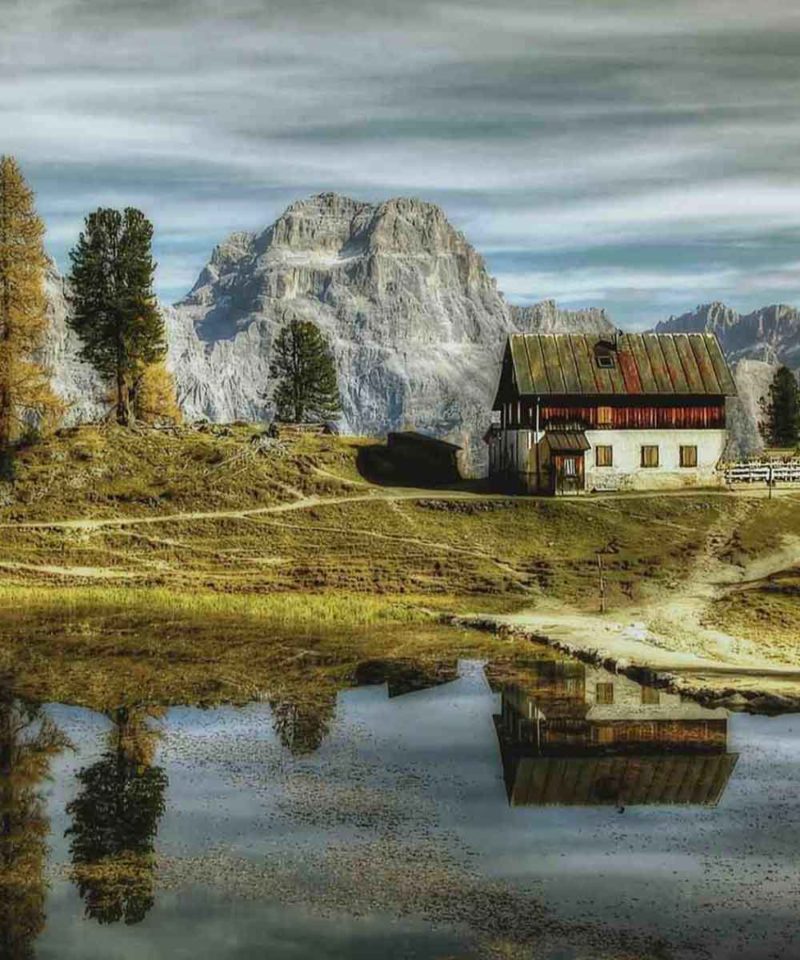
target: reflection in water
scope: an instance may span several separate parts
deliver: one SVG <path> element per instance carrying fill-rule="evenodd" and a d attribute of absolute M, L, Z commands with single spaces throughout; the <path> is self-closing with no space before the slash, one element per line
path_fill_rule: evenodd
<path fill-rule="evenodd" d="M 389 698 L 430 688 L 454 681 L 458 674 L 458 665 L 455 659 L 430 663 L 425 663 L 412 659 L 405 658 L 389 660 L 369 660 L 360 662 L 354 672 L 355 682 L 359 685 L 367 685 L 386 684 Z"/>
<path fill-rule="evenodd" d="M 305 756 L 313 753 L 319 748 L 328 733 L 336 712 L 336 693 L 326 693 L 326 695 L 314 700 L 308 698 L 296 699 L 283 698 L 270 700 L 273 727 L 282 745 L 294 756 Z"/>
<path fill-rule="evenodd" d="M 436 935 L 418 941 L 415 957 L 462 956 L 474 938 L 492 937 L 491 951 L 470 956 L 556 956 L 694 956 L 698 954 L 615 950 L 651 927 L 668 940 L 686 906 L 681 879 L 706 870 L 703 893 L 719 912 L 727 909 L 729 876 L 699 844 L 685 845 L 699 830 L 723 850 L 747 832 L 739 825 L 759 823 L 758 854 L 780 860 L 784 843 L 760 797 L 750 800 L 753 748 L 742 736 L 742 775 L 728 785 L 737 757 L 727 752 L 728 716 L 575 661 L 560 660 L 535 649 L 536 662 L 455 662 L 454 658 L 350 661 L 291 688 L 286 680 L 270 704 L 208 712 L 176 710 L 166 720 L 174 734 L 163 752 L 160 713 L 140 707 L 105 711 L 112 728 L 97 741 L 97 726 L 72 710 L 55 714 L 79 747 L 48 799 L 55 824 L 68 813 L 69 875 L 84 904 L 60 881 L 45 905 L 45 843 L 48 823 L 40 788 L 53 756 L 66 743 L 44 713 L 0 690 L 0 960 L 46 957 L 126 956 L 160 955 L 178 941 L 194 956 L 234 956 L 409 956 L 407 937 L 431 927 Z M 728 790 L 724 809 L 651 809 L 645 820 L 620 817 L 611 837 L 606 812 L 510 811 L 496 781 L 501 761 L 511 806 L 713 804 Z M 650 893 L 642 895 L 653 859 L 677 851 L 688 858 L 680 880 L 667 870 Z M 182 895 L 156 900 L 156 831 L 164 851 L 161 880 Z M 784 894 L 778 871 L 765 877 L 760 910 Z M 439 947 L 441 931 L 464 927 L 466 940 Z M 786 805 L 785 831 L 797 806 L 780 792 L 793 788 L 800 773 L 776 794 Z M 607 908 L 617 896 L 628 917 L 608 924 Z M 101 924 L 119 923 L 112 931 L 76 921 L 81 912 Z M 64 852 L 56 842 L 52 869 L 60 876 Z M 575 837 L 574 823 L 580 826 L 572 859 L 558 860 Z M 315 911 L 342 917 L 341 925 L 322 923 Z M 354 683 L 382 689 L 336 694 Z M 383 914 L 409 926 L 390 933 Z M 529 879 L 542 883 L 543 894 L 522 889 Z M 263 733 L 272 721 L 281 746 Z M 170 816 L 162 821 L 167 788 L 171 795 Z M 356 930 L 365 938 L 360 951 L 352 949 Z M 313 756 L 335 725 L 336 737 Z"/>
<path fill-rule="evenodd" d="M 26 960 L 34 956 L 34 941 L 44 928 L 46 884 L 44 874 L 46 838 L 50 828 L 40 787 L 49 774 L 51 760 L 69 744 L 53 722 L 44 715 L 40 707 L 14 698 L 8 678 L 0 678 L 0 955 L 6 960 Z"/>
<path fill-rule="evenodd" d="M 495 718 L 509 800 L 512 805 L 581 805 L 686 804 L 714 805 L 719 801 L 738 758 L 727 751 L 727 712 L 721 709 L 711 710 L 680 698 L 576 661 L 538 661 L 520 672 L 515 682 L 502 685 L 502 713 Z"/>
<path fill-rule="evenodd" d="M 154 904 L 154 842 L 159 820 L 164 811 L 167 777 L 163 769 L 153 763 L 160 732 L 149 725 L 148 718 L 159 715 L 161 711 L 138 708 L 119 708 L 109 715 L 114 723 L 107 749 L 100 760 L 76 774 L 82 791 L 66 808 L 74 820 L 66 835 L 71 836 L 72 875 L 85 904 L 86 914 L 101 923 L 111 923 L 123 920 L 127 925 L 140 922 Z"/>
<path fill-rule="evenodd" d="M 337 693 L 327 686 L 301 696 L 287 696 L 270 699 L 273 727 L 281 745 L 296 757 L 307 756 L 317 751 L 329 733 L 336 714 Z M 456 659 L 426 663 L 408 658 L 391 659 L 379 659 L 360 661 L 352 672 L 352 678 L 358 686 L 386 684 L 388 696 L 391 698 L 441 685 L 455 680 L 458 674 Z M 345 687 L 348 681 L 343 676 L 339 685 Z"/>

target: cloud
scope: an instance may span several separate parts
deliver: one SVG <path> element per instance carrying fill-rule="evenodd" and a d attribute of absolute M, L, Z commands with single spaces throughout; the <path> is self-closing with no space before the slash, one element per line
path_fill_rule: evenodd
<path fill-rule="evenodd" d="M 650 0 L 507 0 L 490 8 L 476 0 L 272 0 L 24 0 L 0 0 L 4 28 L 0 36 L 0 148 L 19 156 L 38 194 L 54 251 L 62 262 L 85 213 L 102 203 L 141 205 L 158 227 L 161 294 L 178 296 L 178 285 L 228 231 L 263 227 L 300 195 L 331 188 L 369 199 L 411 193 L 442 204 L 455 224 L 503 271 L 503 283 L 518 290 L 536 278 L 570 295 L 602 300 L 635 266 L 637 244 L 664 253 L 652 276 L 672 275 L 673 296 L 699 288 L 675 262 L 675 243 L 690 244 L 698 259 L 689 273 L 720 285 L 713 293 L 724 300 L 743 292 L 769 301 L 788 287 L 767 269 L 771 262 L 788 262 L 781 244 L 800 233 L 800 126 L 795 105 L 800 97 L 800 9 L 781 0 L 677 0 L 669 5 Z M 641 282 L 619 305 L 622 320 L 663 304 L 656 287 Z M 541 262 L 515 276 L 506 253 L 524 251 Z M 584 262 L 594 251 L 617 251 L 589 276 Z M 737 251 L 744 242 L 759 252 L 745 263 Z"/>

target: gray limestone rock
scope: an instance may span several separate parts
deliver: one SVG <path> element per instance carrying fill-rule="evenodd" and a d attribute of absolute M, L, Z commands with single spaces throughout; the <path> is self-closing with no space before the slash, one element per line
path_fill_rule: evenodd
<path fill-rule="evenodd" d="M 94 369 L 79 358 L 79 341 L 67 324 L 67 319 L 70 307 L 68 286 L 57 270 L 54 264 L 50 263 L 46 271 L 45 286 L 49 324 L 48 333 L 37 359 L 51 374 L 51 381 L 55 390 L 68 405 L 64 421 L 66 425 L 99 419 L 104 415 L 108 407 L 105 398 L 107 392 Z"/>
<path fill-rule="evenodd" d="M 559 308 L 554 300 L 546 300 L 530 306 L 510 306 L 510 312 L 514 326 L 522 332 L 541 333 L 578 333 L 611 334 L 617 329 L 603 308 L 585 308 L 572 311 Z"/>
<path fill-rule="evenodd" d="M 357 434 L 378 435 L 408 425 L 467 445 L 480 460 L 479 439 L 487 425 L 502 347 L 513 326 L 509 310 L 479 255 L 447 221 L 438 206 L 401 198 L 374 206 L 329 193 L 293 204 L 273 225 L 259 235 L 237 234 L 216 249 L 189 295 L 168 312 L 171 364 L 176 374 L 180 400 L 188 416 L 217 420 L 266 418 L 270 413 L 268 371 L 271 345 L 278 329 L 292 318 L 314 321 L 327 336 L 336 360 L 343 403 L 342 428 Z"/>
<path fill-rule="evenodd" d="M 733 363 L 738 397 L 730 403 L 728 420 L 731 433 L 732 452 L 736 455 L 752 456 L 762 451 L 764 444 L 759 429 L 759 423 L 763 417 L 761 406 L 778 365 L 783 365 L 800 372 L 800 311 L 788 305 L 770 305 L 744 315 L 718 301 L 698 307 L 693 311 L 660 323 L 655 328 L 656 332 L 712 332 L 716 334 L 729 361 Z"/>
<path fill-rule="evenodd" d="M 795 370 L 800 369 L 800 310 L 786 305 L 774 305 L 763 307 L 744 315 L 719 302 L 698 306 L 695 310 L 659 323 L 655 328 L 656 332 L 711 332 L 716 334 L 727 357 L 732 363 L 743 359 L 760 361 L 774 365 L 783 364 Z"/>

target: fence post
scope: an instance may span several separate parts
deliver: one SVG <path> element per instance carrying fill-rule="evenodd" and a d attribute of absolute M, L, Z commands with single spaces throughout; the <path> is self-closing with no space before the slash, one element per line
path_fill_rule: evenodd
<path fill-rule="evenodd" d="M 605 583 L 602 558 L 602 554 L 599 550 L 596 555 L 598 567 L 600 606 L 600 612 L 604 614 L 606 609 L 605 596 Z"/>

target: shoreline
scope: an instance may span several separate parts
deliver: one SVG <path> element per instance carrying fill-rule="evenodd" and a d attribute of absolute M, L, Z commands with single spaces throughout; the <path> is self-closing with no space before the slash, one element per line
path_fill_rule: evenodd
<path fill-rule="evenodd" d="M 549 634 L 512 616 L 474 615 L 455 615 L 443 615 L 442 621 L 451 625 L 493 633 L 500 638 L 521 639 L 546 645 L 577 659 L 624 675 L 637 682 L 686 696 L 709 708 L 723 707 L 732 711 L 771 715 L 800 712 L 800 667 L 778 664 L 758 666 L 744 662 L 734 663 L 712 660 L 644 644 L 636 640 L 623 641 L 623 649 L 609 636 L 604 637 L 604 646 L 598 646 L 562 632 L 561 637 Z M 633 643 L 641 649 L 635 651 Z"/>

